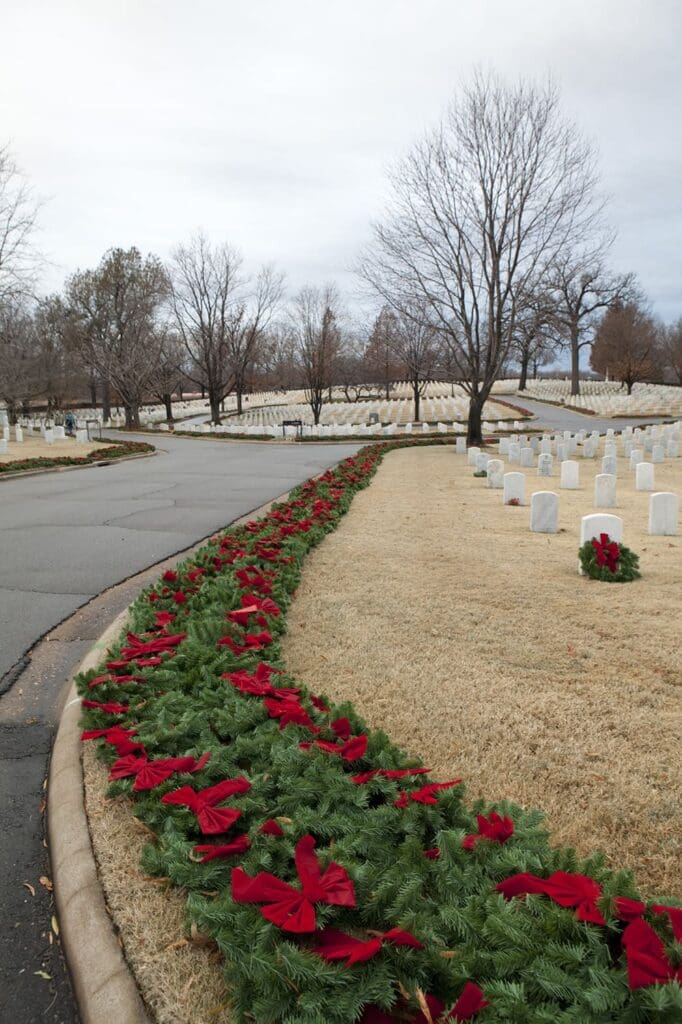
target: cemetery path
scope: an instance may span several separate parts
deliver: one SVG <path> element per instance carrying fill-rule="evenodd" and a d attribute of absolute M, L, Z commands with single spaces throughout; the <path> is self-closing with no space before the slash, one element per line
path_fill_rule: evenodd
<path fill-rule="evenodd" d="M 624 417 L 614 419 L 581 414 L 569 409 L 551 405 L 515 393 L 510 399 L 530 411 L 537 417 L 537 421 L 531 423 L 533 427 L 555 431 L 570 430 L 576 432 L 582 429 L 590 431 L 596 430 L 603 435 L 609 428 L 620 431 L 629 426 L 641 426 L 647 423 L 658 423 L 663 422 L 671 417 L 628 418 Z"/>
<path fill-rule="evenodd" d="M 68 473 L 21 478 L 0 482 L 0 832 L 4 836 L 0 852 L 0 907 L 7 941 L 0 967 L 0 1024 L 27 1024 L 38 1021 L 54 1024 L 76 1024 L 78 1017 L 56 935 L 51 933 L 52 898 L 48 886 L 40 882 L 51 875 L 44 837 L 44 786 L 55 727 L 74 669 L 105 628 L 161 570 L 158 564 L 357 450 L 358 445 L 283 446 L 236 444 L 158 437 L 159 456 Z"/>

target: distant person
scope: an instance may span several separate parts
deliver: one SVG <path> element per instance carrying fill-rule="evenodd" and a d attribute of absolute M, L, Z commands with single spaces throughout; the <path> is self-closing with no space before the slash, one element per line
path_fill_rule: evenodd
<path fill-rule="evenodd" d="M 76 418 L 72 412 L 67 412 L 65 419 L 65 432 L 67 436 L 74 436 L 75 431 L 76 427 Z"/>

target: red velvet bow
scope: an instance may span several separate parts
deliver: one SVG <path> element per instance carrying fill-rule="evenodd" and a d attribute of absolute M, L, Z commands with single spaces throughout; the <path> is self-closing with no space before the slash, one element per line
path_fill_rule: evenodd
<path fill-rule="evenodd" d="M 662 984 L 674 980 L 682 983 L 682 967 L 674 968 L 667 955 L 663 942 L 651 926 L 639 918 L 628 924 L 623 933 L 622 942 L 625 947 L 629 985 L 632 990 L 656 984 Z"/>
<path fill-rule="evenodd" d="M 255 595 L 248 594 L 244 594 L 241 600 L 242 608 L 233 610 L 227 613 L 226 617 L 231 621 L 242 626 L 246 626 L 251 615 L 258 615 L 257 621 L 260 621 L 261 616 L 269 615 L 277 618 L 281 613 L 279 606 L 269 597 L 261 598 Z M 267 621 L 263 619 L 263 626 Z"/>
<path fill-rule="evenodd" d="M 356 775 L 351 777 L 351 781 L 356 784 L 364 784 L 370 781 L 376 777 L 383 777 L 389 779 L 400 779 L 411 776 L 422 774 L 426 774 L 431 770 L 428 768 L 410 768 L 408 769 L 374 769 Z"/>
<path fill-rule="evenodd" d="M 92 689 L 104 682 L 112 682 L 118 684 L 126 684 L 130 682 L 146 682 L 145 677 L 137 675 L 131 675 L 129 674 L 111 677 L 110 673 L 106 673 L 94 678 L 89 684 L 89 688 Z"/>
<path fill-rule="evenodd" d="M 602 532 L 598 541 L 595 537 L 591 542 L 596 554 L 597 563 L 601 567 L 605 566 L 613 573 L 617 572 L 618 561 L 620 554 L 620 549 L 619 544 L 615 542 L 611 542 L 608 534 Z"/>
<path fill-rule="evenodd" d="M 402 808 L 407 807 L 410 800 L 420 803 L 434 805 L 438 803 L 435 794 L 441 791 L 455 786 L 461 784 L 462 779 L 456 779 L 443 783 L 434 783 L 428 784 L 415 791 L 408 794 L 404 791 L 400 793 L 398 800 L 394 801 L 394 806 Z"/>
<path fill-rule="evenodd" d="M 282 698 L 277 697 L 265 698 L 264 704 L 271 718 L 279 718 L 280 722 L 279 728 L 282 729 L 289 724 L 301 725 L 316 733 L 321 730 L 314 723 L 305 709 L 300 703 L 298 696 L 293 695 Z"/>
<path fill-rule="evenodd" d="M 251 784 L 243 775 L 235 779 L 229 779 L 197 792 L 190 786 L 185 786 L 164 795 L 161 800 L 162 803 L 188 807 L 195 815 L 202 833 L 208 835 L 218 834 L 228 830 L 241 815 L 241 811 L 235 808 L 218 808 L 216 805 L 233 795 L 247 793 L 251 788 Z"/>
<path fill-rule="evenodd" d="M 295 849 L 295 862 L 301 886 L 299 890 L 269 873 L 261 872 L 251 879 L 240 867 L 232 870 L 232 896 L 234 901 L 240 903 L 266 903 L 259 911 L 264 917 L 286 931 L 297 933 L 313 932 L 316 926 L 315 903 L 352 907 L 356 906 L 353 885 L 344 868 L 333 862 L 322 872 L 315 850 L 315 839 L 308 834 L 300 840 Z"/>
<path fill-rule="evenodd" d="M 251 842 L 248 835 L 244 834 L 237 837 L 229 843 L 220 845 L 198 845 L 194 847 L 194 852 L 204 854 L 199 860 L 202 864 L 213 860 L 246 852 L 251 847 Z"/>
<path fill-rule="evenodd" d="M 544 894 L 562 907 L 575 907 L 577 920 L 602 925 L 606 923 L 596 904 L 602 895 L 602 888 L 595 880 L 583 875 L 557 871 L 546 880 L 527 873 L 520 873 L 498 884 L 496 888 L 508 900 L 516 896 L 523 896 L 529 894 Z"/>
<path fill-rule="evenodd" d="M 176 617 L 175 613 L 171 613 L 166 611 L 155 612 L 155 622 L 157 626 L 165 626 L 173 622 Z"/>
<path fill-rule="evenodd" d="M 413 1024 L 433 1024 L 437 1021 L 465 1021 L 471 1019 L 483 1009 L 490 1004 L 484 997 L 482 990 L 472 982 L 467 982 L 461 994 L 450 1012 L 444 1017 L 442 1016 L 446 1005 L 436 997 L 427 995 L 426 1000 L 429 1012 L 429 1018 L 422 1012 L 415 1018 Z"/>
<path fill-rule="evenodd" d="M 163 581 L 170 583 L 176 582 L 178 577 L 176 572 L 172 570 L 166 570 L 162 576 Z"/>
<path fill-rule="evenodd" d="M 129 632 L 127 636 L 128 646 L 121 649 L 122 659 L 127 662 L 158 653 L 164 653 L 177 646 L 186 638 L 187 634 L 183 633 L 172 635 L 163 635 L 147 641 L 143 641 L 133 633 Z"/>
<path fill-rule="evenodd" d="M 111 780 L 134 776 L 133 791 L 146 791 L 157 787 L 177 772 L 196 773 L 204 767 L 211 756 L 210 752 L 203 754 L 198 760 L 190 756 L 180 757 L 174 757 L 149 761 L 146 754 L 139 756 L 131 754 L 116 761 L 110 770 L 109 776 Z"/>
<path fill-rule="evenodd" d="M 228 636 L 221 638 L 218 642 L 218 646 L 226 646 L 230 648 L 237 657 L 248 652 L 260 650 L 272 643 L 272 635 L 268 630 L 264 630 L 258 633 L 247 633 L 244 638 L 244 644 L 237 644 L 232 638 Z"/>
<path fill-rule="evenodd" d="M 133 754 L 138 751 L 144 751 L 144 745 L 139 742 L 130 740 L 130 737 L 136 735 L 136 729 L 123 729 L 119 724 L 108 728 L 83 731 L 81 735 L 81 740 L 87 740 L 99 738 L 103 738 L 107 744 L 112 745 L 120 756 Z"/>
<path fill-rule="evenodd" d="M 279 837 L 284 836 L 284 831 L 277 821 L 271 818 L 266 821 L 259 829 L 258 831 L 263 834 Z"/>
<path fill-rule="evenodd" d="M 239 583 L 239 587 L 242 589 L 252 588 L 265 596 L 272 594 L 272 586 L 270 581 L 275 574 L 267 571 L 263 572 L 253 569 L 240 569 L 235 572 L 235 576 Z"/>
<path fill-rule="evenodd" d="M 462 848 L 471 850 L 476 843 L 483 839 L 503 844 L 511 837 L 514 831 L 514 823 L 509 816 L 502 817 L 494 811 L 487 816 L 477 815 L 478 833 L 467 835 L 462 842 Z"/>
<path fill-rule="evenodd" d="M 326 928 L 314 936 L 315 941 L 313 951 L 327 961 L 344 960 L 344 967 L 349 967 L 356 963 L 368 961 L 379 953 L 384 942 L 400 946 L 408 946 L 418 949 L 424 948 L 422 944 L 409 932 L 396 928 L 368 940 L 357 939 L 333 928 Z"/>
<path fill-rule="evenodd" d="M 616 915 L 620 921 L 632 921 L 643 916 L 647 908 L 645 903 L 625 897 L 617 897 L 614 902 Z M 652 912 L 658 915 L 668 915 L 676 942 L 682 944 L 682 908 L 659 904 L 655 904 L 650 908 Z"/>
<path fill-rule="evenodd" d="M 237 689 L 243 693 L 264 697 L 268 696 L 281 697 L 294 696 L 300 694 L 300 688 L 274 688 L 270 682 L 271 676 L 282 671 L 260 661 L 254 673 L 250 674 L 244 670 L 222 674 L 221 678 L 226 678 Z"/>
<path fill-rule="evenodd" d="M 367 750 L 368 738 L 365 734 L 353 737 L 340 744 L 329 741 L 321 740 L 316 740 L 313 742 L 304 742 L 299 745 L 301 749 L 308 750 L 314 745 L 325 752 L 339 755 L 345 760 L 350 762 L 362 758 Z"/>
<path fill-rule="evenodd" d="M 122 704 L 110 702 L 111 703 L 103 703 L 91 700 L 84 699 L 82 702 L 82 706 L 86 708 L 95 709 L 102 711 L 109 714 L 122 714 L 128 712 L 130 706 Z"/>

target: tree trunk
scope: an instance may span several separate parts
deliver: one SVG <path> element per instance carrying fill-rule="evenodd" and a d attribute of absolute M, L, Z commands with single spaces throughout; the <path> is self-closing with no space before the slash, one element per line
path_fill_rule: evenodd
<path fill-rule="evenodd" d="M 630 396 L 632 392 L 634 381 L 630 380 L 626 380 L 625 383 L 627 388 L 627 392 L 628 396 Z"/>
<path fill-rule="evenodd" d="M 482 431 L 482 413 L 485 402 L 483 396 L 479 394 L 470 398 L 470 403 L 467 430 L 467 445 L 479 445 L 483 442 Z"/>
<path fill-rule="evenodd" d="M 102 411 L 103 419 L 107 420 L 111 419 L 111 390 L 109 382 L 105 381 L 103 385 L 102 396 Z"/>
<path fill-rule="evenodd" d="M 220 391 L 212 387 L 209 391 L 209 401 L 211 412 L 211 420 L 215 425 L 219 425 L 221 421 L 220 410 L 221 398 Z"/>
<path fill-rule="evenodd" d="M 95 379 L 91 375 L 90 382 L 90 399 L 92 407 L 96 407 L 97 399 L 97 387 Z"/>
<path fill-rule="evenodd" d="M 575 323 L 571 328 L 571 396 L 576 396 L 580 394 L 579 371 L 580 373 L 579 362 L 580 358 L 579 337 L 578 327 Z"/>
<path fill-rule="evenodd" d="M 166 417 L 168 422 L 173 422 L 172 398 L 172 394 L 165 393 L 163 396 L 163 400 L 165 407 L 166 413 Z"/>
<path fill-rule="evenodd" d="M 521 369 L 519 387 L 519 391 L 523 391 L 526 390 L 527 386 L 528 366 L 530 357 L 528 352 L 524 352 L 522 356 L 520 365 Z"/>
<path fill-rule="evenodd" d="M 419 381 L 413 381 L 412 386 L 413 386 L 414 408 L 414 420 L 419 423 L 420 413 L 420 386 Z"/>
<path fill-rule="evenodd" d="M 390 382 L 386 380 L 385 389 L 385 396 L 387 401 L 389 400 L 390 396 Z"/>
<path fill-rule="evenodd" d="M 240 416 L 242 413 L 242 386 L 238 383 L 236 386 L 236 392 L 237 412 Z"/>

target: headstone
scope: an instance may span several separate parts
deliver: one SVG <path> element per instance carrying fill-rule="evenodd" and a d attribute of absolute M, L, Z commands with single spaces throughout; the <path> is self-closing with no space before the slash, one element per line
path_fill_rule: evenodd
<path fill-rule="evenodd" d="M 666 454 L 668 458 L 675 458 L 679 457 L 679 442 L 673 439 L 667 441 Z"/>
<path fill-rule="evenodd" d="M 9 427 L 6 423 L 3 427 L 3 439 L 7 442 L 9 442 L 10 438 L 10 429 Z"/>
<path fill-rule="evenodd" d="M 601 473 L 616 476 L 617 474 L 617 459 L 615 455 L 608 455 L 602 458 L 601 467 Z"/>
<path fill-rule="evenodd" d="M 593 504 L 595 508 L 608 508 L 616 506 L 616 476 L 611 474 L 603 473 L 595 476 L 594 495 Z"/>
<path fill-rule="evenodd" d="M 678 532 L 679 508 L 679 500 L 676 494 L 669 492 L 658 492 L 651 495 L 649 506 L 649 518 L 648 531 L 650 535 L 676 536 Z"/>
<path fill-rule="evenodd" d="M 484 452 L 480 452 L 476 457 L 475 468 L 477 472 L 485 471 L 490 457 Z"/>
<path fill-rule="evenodd" d="M 499 489 L 503 488 L 504 464 L 502 460 L 490 459 L 487 464 L 487 484 L 488 488 Z"/>
<path fill-rule="evenodd" d="M 578 489 L 579 485 L 579 465 L 576 461 L 566 460 L 561 463 L 560 488 L 565 489 Z"/>
<path fill-rule="evenodd" d="M 566 443 L 558 442 L 556 448 L 556 453 L 557 461 L 561 463 L 568 458 L 568 444 Z"/>
<path fill-rule="evenodd" d="M 643 454 L 641 449 L 633 449 L 630 454 L 630 462 L 629 464 L 631 469 L 635 469 L 636 466 L 643 461 Z"/>
<path fill-rule="evenodd" d="M 88 442 L 87 429 L 78 429 L 76 432 L 76 443 L 80 444 L 84 444 Z"/>
<path fill-rule="evenodd" d="M 508 461 L 511 463 L 518 463 L 520 458 L 520 446 L 519 442 L 514 442 L 510 441 L 508 452 Z"/>
<path fill-rule="evenodd" d="M 604 513 L 594 513 L 582 517 L 580 532 L 580 546 L 592 539 L 598 539 L 602 533 L 607 533 L 611 541 L 621 543 L 623 538 L 623 519 L 615 515 Z"/>
<path fill-rule="evenodd" d="M 64 440 L 66 435 L 65 434 L 65 430 L 63 426 L 56 426 L 53 428 L 54 432 L 54 440 Z"/>
<path fill-rule="evenodd" d="M 17 443 L 23 443 L 24 437 L 22 427 L 17 424 L 15 427 L 15 438 Z"/>
<path fill-rule="evenodd" d="M 466 438 L 462 436 L 458 436 L 456 439 L 455 448 L 457 454 L 462 455 L 466 454 Z"/>
<path fill-rule="evenodd" d="M 550 439 L 543 438 L 540 443 L 540 454 L 551 454 L 552 450 L 552 444 Z"/>
<path fill-rule="evenodd" d="M 521 467 L 529 468 L 533 466 L 534 454 L 532 447 L 521 447 L 519 461 Z"/>
<path fill-rule="evenodd" d="M 553 468 L 553 456 L 548 453 L 541 453 L 538 457 L 538 476 L 543 477 L 551 477 Z"/>
<path fill-rule="evenodd" d="M 583 458 L 590 459 L 594 458 L 596 451 L 596 445 L 595 441 L 590 439 L 591 440 L 585 440 L 583 446 Z"/>
<path fill-rule="evenodd" d="M 604 448 L 604 457 L 617 457 L 617 447 L 615 442 L 610 441 L 606 441 Z"/>
<path fill-rule="evenodd" d="M 559 496 L 555 492 L 541 491 L 532 494 L 531 501 L 530 531 L 544 533 L 558 533 Z"/>
<path fill-rule="evenodd" d="M 467 456 L 469 465 L 475 466 L 477 458 L 481 450 L 477 447 L 473 446 L 468 449 Z"/>
<path fill-rule="evenodd" d="M 500 455 L 508 455 L 510 442 L 508 438 L 500 438 L 498 446 L 498 450 Z"/>
<path fill-rule="evenodd" d="M 521 505 L 525 505 L 525 475 L 518 472 L 506 472 L 503 477 L 503 504 L 508 505 L 512 502 Z"/>
<path fill-rule="evenodd" d="M 3 437 L 0 441 L 0 455 L 7 454 L 8 452 L 8 444 L 7 440 Z"/>
<path fill-rule="evenodd" d="M 534 454 L 538 453 L 540 449 L 540 442 L 538 438 L 534 436 L 528 443 Z"/>
<path fill-rule="evenodd" d="M 653 463 L 645 462 L 641 462 L 637 464 L 635 472 L 636 474 L 635 485 L 637 491 L 654 491 L 654 467 Z"/>
<path fill-rule="evenodd" d="M 651 460 L 653 464 L 659 464 L 663 463 L 665 456 L 665 449 L 663 445 L 659 444 L 654 444 L 652 447 L 652 453 L 651 451 L 652 458 Z"/>

